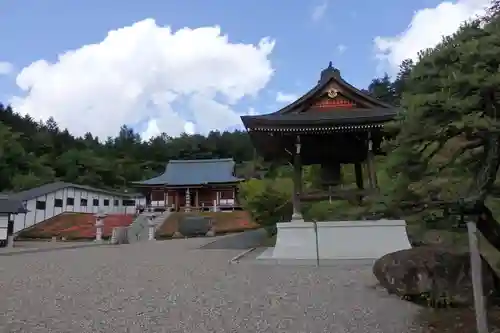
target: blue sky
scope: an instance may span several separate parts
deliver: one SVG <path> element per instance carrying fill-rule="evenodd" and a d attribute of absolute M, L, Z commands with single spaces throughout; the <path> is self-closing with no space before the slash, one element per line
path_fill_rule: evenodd
<path fill-rule="evenodd" d="M 436 9 L 441 1 L 429 0 L 416 0 L 408 1 L 394 0 L 308 1 L 304 0 L 240 1 L 219 0 L 205 1 L 199 0 L 171 1 L 92 0 L 80 1 L 46 0 L 42 1 L 22 0 L 5 0 L 0 2 L 0 39 L 2 43 L 0 61 L 12 63 L 14 69 L 11 73 L 0 76 L 0 99 L 6 104 L 14 94 L 23 99 L 29 93 L 16 87 L 16 75 L 23 69 L 38 60 L 44 59 L 49 62 L 57 62 L 58 55 L 70 50 L 77 50 L 88 44 L 98 44 L 106 38 L 108 31 L 132 25 L 136 22 L 149 18 L 154 19 L 159 27 L 170 26 L 174 32 L 183 27 L 195 28 L 219 25 L 223 34 L 228 35 L 230 44 L 257 44 L 261 38 L 269 36 L 276 43 L 268 57 L 274 73 L 254 97 L 241 99 L 230 107 L 237 108 L 239 113 L 250 108 L 257 113 L 267 113 L 280 106 L 276 99 L 278 92 L 291 95 L 299 95 L 312 87 L 318 78 L 320 70 L 332 61 L 346 79 L 360 88 L 366 87 L 373 78 L 389 68 L 376 59 L 374 39 L 378 36 L 395 37 L 405 32 L 417 12 L 425 8 Z M 58 110 L 54 115 L 57 121 L 63 105 L 48 94 L 64 94 L 64 90 L 50 90 L 45 97 L 38 96 L 34 107 L 19 108 L 37 116 L 46 118 L 53 106 Z M 181 109 L 182 119 L 196 124 L 201 122 L 182 110 L 182 100 L 178 99 L 175 107 Z M 69 120 L 81 115 L 62 117 L 61 123 L 79 135 L 77 125 L 70 125 Z M 131 125 L 143 130 L 149 118 L 139 119 L 135 117 Z M 48 105 L 46 111 L 38 113 L 35 109 L 46 101 Z M 74 108 L 63 112 L 72 113 L 86 108 Z M 81 79 L 81 75 L 73 77 L 70 82 Z M 38 86 L 44 81 L 39 77 Z M 104 135 L 102 128 L 97 134 Z M 117 129 L 113 124 L 111 133 Z M 72 99 L 84 100 L 80 96 Z M 93 107 L 90 101 L 86 107 Z M 114 52 L 120 53 L 117 46 Z"/>

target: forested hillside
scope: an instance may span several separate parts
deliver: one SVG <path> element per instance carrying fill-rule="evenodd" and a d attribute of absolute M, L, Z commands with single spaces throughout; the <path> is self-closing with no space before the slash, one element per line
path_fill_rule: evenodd
<path fill-rule="evenodd" d="M 164 134 L 145 142 L 130 128 L 124 125 L 116 138 L 98 138 L 89 133 L 82 138 L 75 137 L 65 129 L 59 128 L 55 119 L 49 119 L 45 124 L 28 117 L 22 117 L 9 107 L 0 105 L 0 191 L 16 190 L 29 188 L 55 180 L 60 180 L 99 187 L 112 188 L 125 188 L 128 181 L 140 180 L 163 171 L 166 162 L 171 159 L 212 158 L 232 157 L 239 163 L 252 160 L 254 152 L 246 132 L 211 132 L 208 136 L 196 135 L 184 135 L 174 138 Z"/>

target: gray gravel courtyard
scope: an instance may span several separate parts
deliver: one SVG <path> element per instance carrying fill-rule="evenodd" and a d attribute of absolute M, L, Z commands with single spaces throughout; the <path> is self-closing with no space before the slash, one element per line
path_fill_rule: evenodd
<path fill-rule="evenodd" d="M 389 333 L 420 332 L 415 321 L 420 308 L 390 296 L 374 287 L 375 282 L 369 265 L 346 264 L 321 267 L 282 265 L 278 266 L 257 264 L 252 260 L 243 260 L 237 264 L 228 264 L 229 260 L 242 250 L 198 250 L 206 242 L 206 238 L 138 243 L 119 246 L 104 246 L 7 256 L 0 257 L 0 332 L 62 332 L 66 333 L 93 332 L 218 332 L 332 332 L 380 332 Z"/>

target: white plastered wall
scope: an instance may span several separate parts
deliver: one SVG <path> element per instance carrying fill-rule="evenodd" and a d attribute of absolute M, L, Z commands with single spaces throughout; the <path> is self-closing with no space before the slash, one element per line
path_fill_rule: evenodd
<path fill-rule="evenodd" d="M 135 198 L 107 194 L 100 192 L 89 191 L 71 187 L 68 187 L 24 202 L 28 211 L 26 214 L 16 214 L 14 221 L 14 232 L 20 231 L 64 212 L 95 213 L 101 212 L 111 214 L 133 214 L 138 204 L 145 201 L 145 197 Z M 128 200 L 135 200 L 134 206 L 123 206 L 123 199 Z M 45 209 L 37 209 L 37 201 L 45 202 Z M 56 208 L 56 200 L 62 200 L 62 205 Z M 94 198 L 98 201 L 98 205 L 93 205 Z M 87 205 L 83 205 L 82 199 L 87 200 Z"/>

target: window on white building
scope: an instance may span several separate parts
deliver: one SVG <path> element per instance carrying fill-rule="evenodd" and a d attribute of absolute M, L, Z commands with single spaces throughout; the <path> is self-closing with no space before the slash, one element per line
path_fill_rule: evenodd
<path fill-rule="evenodd" d="M 110 200 L 108 199 L 104 199 L 103 202 L 104 207 L 105 206 L 109 206 L 110 202 Z"/>
<path fill-rule="evenodd" d="M 127 207 L 128 205 L 128 207 L 133 206 L 135 206 L 135 200 L 125 199 L 122 201 L 122 205 Z"/>
<path fill-rule="evenodd" d="M 55 199 L 54 202 L 54 207 L 63 207 L 63 200 L 61 199 Z"/>
<path fill-rule="evenodd" d="M 39 210 L 45 210 L 46 206 L 46 202 L 45 201 L 41 201 L 37 200 L 36 203 L 36 209 Z"/>

